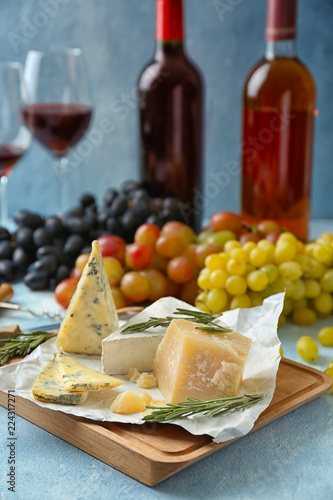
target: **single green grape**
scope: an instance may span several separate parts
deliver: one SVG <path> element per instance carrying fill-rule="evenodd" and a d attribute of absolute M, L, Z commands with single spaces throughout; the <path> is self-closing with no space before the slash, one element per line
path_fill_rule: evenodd
<path fill-rule="evenodd" d="M 226 268 L 227 272 L 231 275 L 242 275 L 245 273 L 246 269 L 246 262 L 243 260 L 232 258 L 228 261 Z"/>
<path fill-rule="evenodd" d="M 234 238 L 235 239 L 231 239 L 224 244 L 224 251 L 230 254 L 232 250 L 238 248 L 242 248 L 240 242 Z"/>
<path fill-rule="evenodd" d="M 321 242 L 316 244 L 315 245 L 313 249 L 313 257 L 318 261 L 328 266 L 332 265 L 333 255 L 333 250 L 332 248 L 329 244 Z"/>
<path fill-rule="evenodd" d="M 330 314 L 333 309 L 333 300 L 332 295 L 326 292 L 322 292 L 318 297 L 314 299 L 314 304 L 316 309 L 319 313 L 326 314 Z"/>
<path fill-rule="evenodd" d="M 206 305 L 209 309 L 211 311 L 215 314 L 217 314 L 221 313 L 224 309 L 227 303 L 228 299 L 227 293 L 223 290 L 215 288 L 214 288 L 208 292 L 206 300 Z"/>
<path fill-rule="evenodd" d="M 318 355 L 318 347 L 316 343 L 311 337 L 307 336 L 303 336 L 298 339 L 298 340 L 296 344 L 296 348 L 297 352 L 301 358 L 310 363 L 315 361 L 317 359 Z"/>
<path fill-rule="evenodd" d="M 272 283 L 277 279 L 279 274 L 279 270 L 277 266 L 271 263 L 267 263 L 267 264 L 261 267 L 260 270 L 266 274 L 268 279 L 268 283 Z"/>
<path fill-rule="evenodd" d="M 230 306 L 230 310 L 236 309 L 239 308 L 250 308 L 252 304 L 251 305 L 251 300 L 249 296 L 246 294 L 243 295 L 234 297 L 231 301 Z"/>
<path fill-rule="evenodd" d="M 207 243 L 214 243 L 219 245 L 222 247 L 230 240 L 234 240 L 236 239 L 236 235 L 231 231 L 226 230 L 224 231 L 213 232 L 207 239 Z"/>
<path fill-rule="evenodd" d="M 210 281 L 214 288 L 219 288 L 221 289 L 225 288 L 226 282 L 229 276 L 227 272 L 225 270 L 221 269 L 217 269 L 213 271 L 212 271 L 210 275 Z"/>
<path fill-rule="evenodd" d="M 220 269 L 225 269 L 226 263 L 228 259 L 219 254 L 215 253 L 207 256 L 205 260 L 205 267 L 206 267 L 211 271 L 212 271 Z"/>
<path fill-rule="evenodd" d="M 304 256 L 306 257 L 303 260 L 301 265 L 302 265 L 304 277 L 309 278 L 317 279 L 322 277 L 324 274 L 326 269 L 324 265 L 320 262 L 315 259 L 308 256 Z"/>
<path fill-rule="evenodd" d="M 290 232 L 282 232 L 278 239 L 277 243 L 279 244 L 282 242 L 288 242 L 292 243 L 296 245 L 298 240 L 294 234 Z"/>
<path fill-rule="evenodd" d="M 267 258 L 265 251 L 261 248 L 258 247 L 253 249 L 250 253 L 249 258 L 250 263 L 255 267 L 260 267 L 266 264 Z"/>
<path fill-rule="evenodd" d="M 325 292 L 332 293 L 333 291 L 333 269 L 328 269 L 323 275 L 320 280 L 320 284 L 323 291 Z"/>
<path fill-rule="evenodd" d="M 259 270 L 250 273 L 247 277 L 247 281 L 249 288 L 253 291 L 258 292 L 262 291 L 267 287 L 268 283 L 268 279 L 267 275 L 263 272 Z"/>
<path fill-rule="evenodd" d="M 320 330 L 319 331 L 317 335 L 318 340 L 322 345 L 327 346 L 333 346 L 333 327 L 325 327 Z"/>
<path fill-rule="evenodd" d="M 305 286 L 304 281 L 300 279 L 295 279 L 297 280 L 287 280 L 290 282 L 290 286 L 288 296 L 292 298 L 293 300 L 297 301 L 302 299 L 305 298 Z"/>
<path fill-rule="evenodd" d="M 321 287 L 318 281 L 314 279 L 308 279 L 304 282 L 305 286 L 305 296 L 308 298 L 315 298 L 319 296 L 321 292 Z"/>
<path fill-rule="evenodd" d="M 200 271 L 197 282 L 199 287 L 203 290 L 209 290 L 213 288 L 210 277 L 211 276 L 211 272 L 208 268 L 204 268 Z"/>
<path fill-rule="evenodd" d="M 279 265 L 279 272 L 282 277 L 293 280 L 297 279 L 301 277 L 303 273 L 303 270 L 300 264 L 296 262 L 291 261 L 287 261 L 282 263 Z"/>
<path fill-rule="evenodd" d="M 232 295 L 237 296 L 244 295 L 247 289 L 247 284 L 244 278 L 240 276 L 231 276 L 227 279 L 226 284 L 226 290 Z"/>
<path fill-rule="evenodd" d="M 314 324 L 317 319 L 317 315 L 315 311 L 314 311 L 309 308 L 299 308 L 294 310 L 292 318 L 294 323 L 297 325 L 302 326 L 309 326 L 313 324 Z"/>
<path fill-rule="evenodd" d="M 295 245 L 292 241 L 284 240 L 280 242 L 280 238 L 279 237 L 275 250 L 275 263 L 278 264 L 289 261 L 292 261 L 296 255 L 297 251 L 296 243 Z"/>

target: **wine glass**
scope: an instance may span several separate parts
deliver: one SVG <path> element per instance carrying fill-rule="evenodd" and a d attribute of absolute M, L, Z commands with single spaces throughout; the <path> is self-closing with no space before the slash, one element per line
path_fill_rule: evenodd
<path fill-rule="evenodd" d="M 64 189 L 65 178 L 71 170 L 66 155 L 83 137 L 89 126 L 92 115 L 92 108 L 82 53 L 79 48 L 58 50 L 47 52 L 29 51 L 26 58 L 24 74 L 30 97 L 30 103 L 22 108 L 23 116 L 26 123 L 39 143 L 51 152 L 53 156 L 59 160 L 55 166 L 56 173 L 59 181 L 60 193 L 60 211 L 65 210 Z"/>
<path fill-rule="evenodd" d="M 31 133 L 25 126 L 22 118 L 21 111 L 22 106 L 28 102 L 28 92 L 23 79 L 23 66 L 17 62 L 5 62 L 0 64 L 0 178 L 1 204 L 0 221 L 1 225 L 8 225 L 7 188 L 8 177 L 16 164 L 30 146 L 31 138 Z"/>

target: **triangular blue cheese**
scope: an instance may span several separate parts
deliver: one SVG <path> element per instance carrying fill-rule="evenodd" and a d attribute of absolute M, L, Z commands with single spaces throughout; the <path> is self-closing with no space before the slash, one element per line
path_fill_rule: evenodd
<path fill-rule="evenodd" d="M 118 318 L 112 295 L 111 289 L 107 277 L 99 245 L 97 241 L 92 241 L 92 251 L 88 261 L 83 271 L 76 290 L 69 305 L 64 318 L 60 326 L 58 337 L 58 346 L 65 351 L 70 352 L 89 354 L 101 354 L 102 348 L 102 340 L 108 336 L 118 328 Z"/>
<path fill-rule="evenodd" d="M 62 351 L 58 351 L 55 356 L 65 389 L 72 392 L 93 391 L 98 391 L 106 389 L 111 389 L 120 386 L 123 382 L 123 381 L 92 369 L 88 368 L 66 354 Z"/>
<path fill-rule="evenodd" d="M 66 390 L 63 382 L 63 378 L 59 371 L 57 362 L 53 359 L 46 364 L 38 376 L 32 388 L 32 393 L 35 399 L 43 402 L 70 405 L 76 405 L 83 404 L 87 399 L 89 395 L 89 392 L 82 392 L 72 393 Z"/>

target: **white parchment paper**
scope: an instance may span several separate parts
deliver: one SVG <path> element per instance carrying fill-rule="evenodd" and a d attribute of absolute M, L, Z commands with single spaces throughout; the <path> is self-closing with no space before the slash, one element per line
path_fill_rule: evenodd
<path fill-rule="evenodd" d="M 265 398 L 258 403 L 242 410 L 237 410 L 223 416 L 211 418 L 200 417 L 196 416 L 169 422 L 187 429 L 190 433 L 198 435 L 205 434 L 211 435 L 216 443 L 227 441 L 244 435 L 250 431 L 260 414 L 269 406 L 275 390 L 276 376 L 280 360 L 279 348 L 280 342 L 277 333 L 277 322 L 283 307 L 284 293 L 268 297 L 261 306 L 248 309 L 239 309 L 226 312 L 219 318 L 222 324 L 226 323 L 234 330 L 252 339 L 252 343 L 248 358 L 246 362 L 240 394 L 248 394 L 265 393 Z M 48 361 L 52 359 L 57 349 L 55 337 L 40 346 L 23 360 L 17 363 L 0 368 L 0 391 L 15 390 L 16 395 L 29 399 L 36 405 L 82 417 L 98 421 L 120 422 L 125 423 L 140 424 L 144 423 L 140 414 L 122 415 L 114 414 L 110 409 L 111 402 L 118 393 L 128 389 L 134 392 L 139 392 L 143 390 L 121 376 L 117 377 L 125 382 L 116 389 L 90 393 L 89 397 L 83 405 L 75 406 L 44 403 L 34 399 L 31 392 L 33 384 L 39 373 Z M 102 371 L 100 356 L 76 355 L 69 354 L 87 367 L 97 370 Z M 158 388 L 147 390 L 154 399 L 164 399 Z M 174 313 L 174 298 L 169 313 Z M 154 312 L 150 306 L 150 316 Z M 184 307 L 184 303 L 180 302 L 180 307 Z M 156 310 L 153 316 L 159 316 Z"/>

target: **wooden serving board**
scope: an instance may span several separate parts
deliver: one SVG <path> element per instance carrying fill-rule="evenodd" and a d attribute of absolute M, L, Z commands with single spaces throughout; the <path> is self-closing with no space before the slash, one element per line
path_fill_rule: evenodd
<path fill-rule="evenodd" d="M 41 407 L 24 398 L 15 396 L 15 413 L 31 422 L 139 481 L 150 486 L 154 485 L 235 441 L 233 440 L 219 444 L 212 443 L 212 438 L 206 435 L 195 436 L 178 426 L 167 424 L 146 423 L 142 425 L 97 422 Z M 251 432 L 256 430 L 318 397 L 328 390 L 332 382 L 331 378 L 325 373 L 293 361 L 282 358 L 278 372 L 275 394 L 269 407 L 260 415 Z M 0 404 L 7 409 L 8 394 L 0 391 Z"/>

